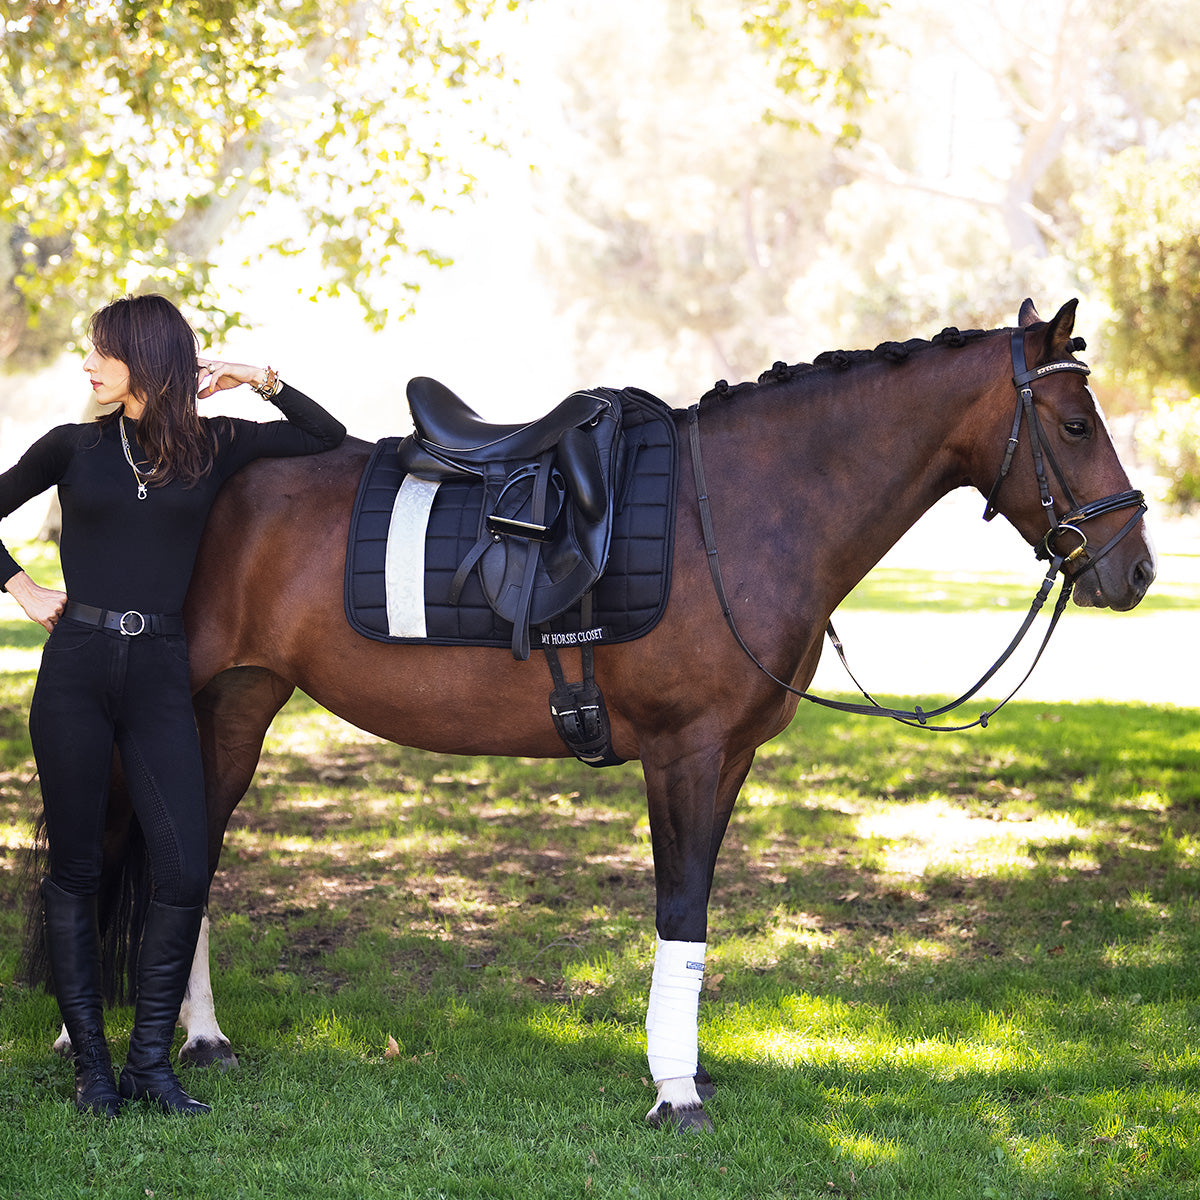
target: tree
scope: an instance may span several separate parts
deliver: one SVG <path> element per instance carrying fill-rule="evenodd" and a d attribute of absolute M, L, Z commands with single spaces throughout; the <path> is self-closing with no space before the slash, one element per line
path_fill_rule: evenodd
<path fill-rule="evenodd" d="M 907 56 L 885 53 L 873 62 L 872 79 L 876 99 L 864 135 L 838 159 L 845 169 L 892 202 L 876 204 L 868 219 L 875 235 L 859 224 L 855 232 L 876 244 L 905 245 L 910 289 L 925 294 L 940 292 L 927 284 L 942 275 L 949 296 L 975 299 L 975 310 L 984 322 L 1013 316 L 996 302 L 1042 285 L 1088 290 L 1100 275 L 1081 270 L 1084 246 L 1096 243 L 1086 226 L 1098 209 L 1086 199 L 1108 176 L 1111 162 L 1128 147 L 1152 145 L 1168 158 L 1179 155 L 1200 93 L 1200 38 L 1190 3 L 1168 0 L 1149 6 L 1129 0 L 1016 0 L 1001 6 L 982 0 L 929 0 L 885 12 L 882 28 L 888 46 L 907 48 Z M 884 287 L 877 318 L 896 315 L 895 290 Z M 871 273 L 859 269 L 844 273 L 872 288 Z M 914 210 L 926 216 L 925 233 L 910 220 Z M 1124 349 L 1105 340 L 1105 351 L 1119 357 Z M 944 142 L 927 136 L 941 129 Z"/>
<path fill-rule="evenodd" d="M 736 378 L 762 361 L 786 306 L 794 266 L 819 252 L 822 231 L 809 215 L 827 208 L 831 194 L 845 177 L 832 158 L 833 148 L 856 137 L 852 116 L 863 95 L 862 71 L 856 66 L 875 13 L 857 2 L 800 5 L 729 0 L 658 0 L 654 3 L 610 3 L 601 16 L 588 7 L 575 58 L 567 51 L 561 76 L 574 143 L 549 174 L 566 217 L 544 252 L 547 269 L 584 331 L 581 353 L 605 338 L 633 348 L 647 343 L 698 370 Z M 822 21 L 837 33 L 828 43 L 819 41 Z"/>
<path fill-rule="evenodd" d="M 385 268 L 419 259 L 443 262 L 435 248 L 409 242 L 407 225 L 413 206 L 448 204 L 472 182 L 444 149 L 438 109 L 474 97 L 483 79 L 498 70 L 481 49 L 478 26 L 499 7 L 515 8 L 521 0 L 482 0 L 420 5 L 406 0 L 14 0 L 3 4 L 0 49 L 0 358 L 12 366 L 31 366 L 62 350 L 79 318 L 120 290 L 153 286 L 187 303 L 202 330 L 217 336 L 240 318 L 217 311 L 212 284 L 212 253 L 233 221 L 266 196 L 285 197 L 296 206 L 295 230 L 269 247 L 286 254 L 313 240 L 319 243 L 325 273 L 318 288 L 352 291 L 377 326 L 398 308 L 378 291 Z M 415 284 L 406 285 L 397 315 L 410 308 Z"/>
<path fill-rule="evenodd" d="M 741 0 L 739 8 L 743 31 L 774 72 L 774 83 L 779 96 L 779 107 L 768 108 L 767 118 L 820 135 L 836 129 L 838 142 L 851 145 L 862 134 L 855 118 L 870 94 L 868 63 L 869 50 L 879 44 L 879 24 L 884 6 L 881 2 L 870 4 L 857 0 L 816 0 L 798 7 L 790 0 Z"/>
<path fill-rule="evenodd" d="M 1133 147 L 1111 158 L 1081 206 L 1084 227 L 1078 245 L 1082 265 L 1108 298 L 1113 315 L 1104 338 L 1110 355 L 1124 374 L 1149 384 L 1178 381 L 1200 396 L 1200 319 L 1195 310 L 1196 279 L 1200 277 L 1200 219 L 1194 201 L 1200 185 L 1200 138 L 1179 155 L 1151 155 L 1142 147 Z"/>
<path fill-rule="evenodd" d="M 1115 154 L 1144 142 L 1175 158 L 1200 94 L 1200 33 L 1187 0 L 1165 0 L 1150 7 L 1130 0 L 923 0 L 905 5 L 789 4 L 782 0 L 661 0 L 639 5 L 643 25 L 672 20 L 655 63 L 634 62 L 627 39 L 602 58 L 590 53 L 575 113 L 592 155 L 565 189 L 581 222 L 576 247 L 555 260 L 555 278 L 567 299 L 585 295 L 581 324 L 587 336 L 618 322 L 628 340 L 693 354 L 697 345 L 710 348 L 717 372 L 759 370 L 786 348 L 796 329 L 842 344 L 861 345 L 936 328 L 950 317 L 961 325 L 1010 322 L 1023 295 L 1077 291 L 1100 274 L 1079 277 L 1079 238 L 1092 210 L 1081 203 Z M 631 95 L 660 116 L 643 120 L 655 150 L 640 152 Z M 688 261 L 706 271 L 680 269 L 680 232 Z M 604 77 L 603 62 L 615 63 L 618 78 Z"/>

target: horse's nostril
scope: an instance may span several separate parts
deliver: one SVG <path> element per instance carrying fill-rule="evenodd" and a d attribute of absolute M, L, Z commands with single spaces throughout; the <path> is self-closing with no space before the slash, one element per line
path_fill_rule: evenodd
<path fill-rule="evenodd" d="M 1149 559 L 1143 559 L 1136 563 L 1132 571 L 1132 582 L 1143 591 L 1149 588 L 1155 577 L 1155 572 L 1153 564 Z"/>

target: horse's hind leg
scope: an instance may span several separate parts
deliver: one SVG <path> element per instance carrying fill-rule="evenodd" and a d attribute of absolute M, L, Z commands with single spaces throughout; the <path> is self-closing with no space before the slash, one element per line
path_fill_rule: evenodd
<path fill-rule="evenodd" d="M 238 1061 L 229 1040 L 220 1028 L 217 1020 L 212 990 L 209 959 L 210 951 L 210 919 L 206 909 L 201 925 L 189 978 L 179 1015 L 179 1023 L 185 1030 L 185 1041 L 178 1054 L 179 1061 L 194 1066 L 216 1066 L 225 1070 L 238 1067 Z"/>
<path fill-rule="evenodd" d="M 647 1012 L 647 1055 L 657 1091 L 656 1103 L 645 1117 L 650 1124 L 700 1132 L 713 1126 L 703 1107 L 703 1100 L 712 1095 L 713 1083 L 698 1061 L 698 1010 L 706 950 L 708 901 L 717 854 L 737 795 L 754 755 L 751 751 L 727 763 L 720 749 L 707 748 L 683 754 L 673 753 L 661 768 L 644 755 L 657 893 L 655 966 Z"/>
<path fill-rule="evenodd" d="M 207 800 L 210 878 L 215 873 L 228 820 L 252 781 L 269 723 L 294 691 L 293 685 L 263 667 L 237 667 L 216 675 L 193 699 L 201 744 Z M 180 1061 L 203 1066 L 235 1067 L 238 1059 L 217 1021 L 209 971 L 209 921 L 205 917 L 179 1019 L 187 1034 L 178 1056 Z"/>

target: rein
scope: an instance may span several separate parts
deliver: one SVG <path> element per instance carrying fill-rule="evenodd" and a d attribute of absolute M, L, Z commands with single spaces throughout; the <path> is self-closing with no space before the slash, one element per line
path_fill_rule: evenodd
<path fill-rule="evenodd" d="M 956 732 L 988 724 L 989 719 L 1015 696 L 1038 664 L 1068 602 L 1070 589 L 1084 571 L 1091 570 L 1140 520 L 1147 509 L 1142 491 L 1128 490 L 1079 506 L 1050 448 L 1035 407 L 1032 382 L 1060 370 L 1089 374 L 1087 365 L 1065 358 L 1028 370 L 1024 350 L 1024 328 L 1012 330 L 1010 346 L 1017 397 L 1016 411 L 1000 470 L 987 498 L 983 519 L 990 520 L 997 514 L 996 498 L 1012 464 L 1023 418 L 1027 423 L 1041 503 L 1050 527 L 1036 548 L 1036 557 L 1049 560 L 1049 567 L 1021 627 L 1002 654 L 969 690 L 949 704 L 927 711 L 916 705 L 910 710 L 889 708 L 878 703 L 860 684 L 848 665 L 842 644 L 830 620 L 826 632 L 849 676 L 866 700 L 865 704 L 837 701 L 793 687 L 772 673 L 749 648 L 736 626 L 721 574 L 701 451 L 698 403 L 688 409 L 689 436 L 700 516 L 710 572 L 725 622 L 744 653 L 761 672 L 789 693 L 827 708 L 859 715 L 884 716 L 907 725 L 937 732 Z M 1049 595 L 1060 570 L 1064 576 L 1046 633 L 1028 670 L 1006 697 L 971 722 L 952 725 L 930 725 L 930 720 L 946 716 L 972 699 L 1009 659 L 1028 632 Z M 1130 507 L 1137 508 L 1132 518 L 1095 554 L 1090 556 L 1073 579 L 1063 570 L 1086 555 L 1087 539 L 1079 526 L 1091 519 Z M 1044 462 L 1048 461 L 1070 508 L 1061 518 L 1056 514 Z M 1072 532 L 1080 543 L 1066 555 L 1055 550 L 1059 536 Z"/>

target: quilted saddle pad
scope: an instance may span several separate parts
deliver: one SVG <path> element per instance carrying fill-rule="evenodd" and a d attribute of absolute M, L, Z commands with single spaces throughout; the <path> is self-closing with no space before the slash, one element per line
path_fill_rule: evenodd
<path fill-rule="evenodd" d="M 457 568 L 481 535 L 483 484 L 474 480 L 433 483 L 404 474 L 395 452 L 401 439 L 395 436 L 378 442 L 360 481 L 350 525 L 345 572 L 345 610 L 350 625 L 358 634 L 383 642 L 510 647 L 513 626 L 496 615 L 486 601 L 475 571 L 469 576 L 456 605 L 447 600 Z M 632 387 L 621 392 L 625 468 L 616 501 L 607 567 L 593 588 L 592 618 L 584 628 L 578 604 L 551 620 L 544 631 L 533 630 L 532 645 L 610 644 L 637 639 L 655 627 L 665 608 L 670 588 L 678 470 L 678 443 L 674 411 L 650 394 Z"/>

